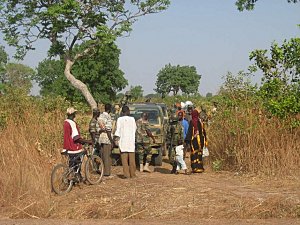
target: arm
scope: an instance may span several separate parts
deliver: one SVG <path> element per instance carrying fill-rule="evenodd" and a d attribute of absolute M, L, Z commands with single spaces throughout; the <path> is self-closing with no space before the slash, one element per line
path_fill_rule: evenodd
<path fill-rule="evenodd" d="M 84 139 L 79 136 L 75 137 L 73 138 L 75 139 L 73 139 L 75 143 L 86 144 L 92 145 L 93 143 L 93 141 L 92 140 L 88 140 Z"/>
<path fill-rule="evenodd" d="M 97 140 L 96 139 L 96 134 L 97 130 L 96 125 L 97 121 L 92 119 L 90 122 L 89 126 L 89 130 L 91 138 L 93 142 L 93 145 L 95 145 Z"/>
<path fill-rule="evenodd" d="M 153 142 L 154 143 L 155 143 L 155 139 L 151 131 L 149 130 L 151 129 L 146 129 L 147 136 L 152 138 Z"/>
<path fill-rule="evenodd" d="M 106 131 L 108 137 L 111 143 L 111 145 L 114 145 L 114 142 L 112 136 L 111 131 Z"/>
<path fill-rule="evenodd" d="M 192 133 L 193 127 L 192 122 L 190 122 L 188 128 L 188 129 L 185 140 L 186 142 L 190 142 L 192 138 L 192 137 L 193 133 L 192 135 L 193 131 Z"/>
<path fill-rule="evenodd" d="M 153 142 L 154 143 L 155 143 L 155 139 L 150 129 L 150 127 L 149 123 L 146 123 L 145 126 L 145 130 L 148 137 L 152 138 Z"/>
<path fill-rule="evenodd" d="M 110 141 L 112 146 L 114 145 L 114 142 L 112 136 L 112 132 L 111 134 L 112 130 L 112 120 L 110 114 L 107 118 L 105 126 L 105 129 L 108 137 Z"/>
<path fill-rule="evenodd" d="M 114 135 L 115 145 L 118 146 L 119 146 L 120 134 L 121 130 L 119 129 L 121 129 L 120 118 L 118 118 L 116 124 L 116 130 Z"/>

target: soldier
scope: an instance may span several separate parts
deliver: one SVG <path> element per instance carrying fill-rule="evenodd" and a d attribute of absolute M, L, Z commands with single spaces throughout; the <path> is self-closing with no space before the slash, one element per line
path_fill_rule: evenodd
<path fill-rule="evenodd" d="M 169 129 L 170 137 L 169 156 L 169 161 L 172 166 L 172 170 L 171 173 L 176 173 L 177 164 L 176 161 L 176 155 L 175 150 L 176 146 L 182 145 L 184 141 L 183 128 L 182 123 L 178 121 L 178 116 L 177 118 L 175 113 L 171 116 L 170 123 L 170 131 Z"/>
<path fill-rule="evenodd" d="M 140 172 L 146 171 L 147 172 L 151 172 L 149 168 L 149 164 L 151 161 L 152 154 L 151 149 L 151 142 L 150 138 L 152 138 L 154 144 L 155 140 L 153 135 L 150 130 L 148 118 L 148 114 L 145 112 L 143 112 L 140 119 L 136 121 L 137 131 L 136 140 L 137 138 L 137 150 L 139 158 L 140 170 Z M 144 157 L 146 154 L 146 162 L 144 167 Z"/>

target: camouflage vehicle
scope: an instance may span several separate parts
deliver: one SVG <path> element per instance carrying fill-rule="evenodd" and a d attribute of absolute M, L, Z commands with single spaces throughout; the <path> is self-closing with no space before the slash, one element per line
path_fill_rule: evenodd
<path fill-rule="evenodd" d="M 140 117 L 141 119 L 141 114 L 144 112 L 148 113 L 148 119 L 150 124 L 150 128 L 153 135 L 155 139 L 155 143 L 151 144 L 153 157 L 152 155 L 152 164 L 157 166 L 161 166 L 162 164 L 162 158 L 163 152 L 167 151 L 164 146 L 165 140 L 164 121 L 164 117 L 162 108 L 158 104 L 152 103 L 130 103 L 126 105 L 129 107 L 130 111 L 130 116 L 134 117 L 137 121 Z M 120 153 L 119 149 L 118 148 L 114 148 L 112 152 L 114 160 L 115 159 L 116 159 Z M 114 118 L 115 122 L 120 115 L 120 108 L 119 112 L 115 114 Z M 112 128 L 115 130 L 115 127 Z"/>

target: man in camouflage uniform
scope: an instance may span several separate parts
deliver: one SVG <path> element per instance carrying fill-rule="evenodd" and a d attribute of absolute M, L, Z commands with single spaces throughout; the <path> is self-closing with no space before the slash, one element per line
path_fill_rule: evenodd
<path fill-rule="evenodd" d="M 137 150 L 139 158 L 140 170 L 140 172 L 146 171 L 147 172 L 151 172 L 149 168 L 149 164 L 151 161 L 152 154 L 151 149 L 151 139 L 149 139 L 152 138 L 154 144 L 155 140 L 150 130 L 150 125 L 148 119 L 148 114 L 145 112 L 142 114 L 140 119 L 136 121 L 137 130 L 136 133 Z M 146 162 L 144 167 L 144 157 L 146 154 Z"/>
<path fill-rule="evenodd" d="M 178 121 L 178 118 L 175 113 L 171 116 L 170 123 L 170 131 L 169 129 L 170 137 L 169 156 L 169 161 L 172 166 L 172 170 L 171 173 L 176 173 L 176 169 L 177 165 L 176 160 L 176 155 L 175 150 L 176 146 L 182 145 L 184 141 L 183 128 L 181 121 Z"/>

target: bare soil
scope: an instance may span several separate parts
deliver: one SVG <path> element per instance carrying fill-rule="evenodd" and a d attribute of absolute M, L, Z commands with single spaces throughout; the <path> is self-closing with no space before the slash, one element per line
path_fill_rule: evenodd
<path fill-rule="evenodd" d="M 300 177 L 288 178 L 283 179 L 278 177 L 269 179 L 229 172 L 215 172 L 208 168 L 201 174 L 186 175 L 182 173 L 178 175 L 170 174 L 171 167 L 167 162 L 160 167 L 152 167 L 153 173 L 141 173 L 137 171 L 137 178 L 131 179 L 122 179 L 122 166 L 114 166 L 112 172 L 115 176 L 110 179 L 105 179 L 98 185 L 81 184 L 75 187 L 66 196 L 59 196 L 51 194 L 48 213 L 42 218 L 30 213 L 24 204 L 23 209 L 10 208 L 2 209 L 2 215 L 0 215 L 0 224 L 81 224 L 182 224 L 291 224 L 300 224 Z"/>

